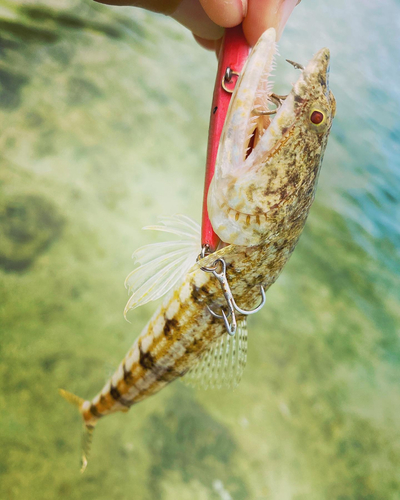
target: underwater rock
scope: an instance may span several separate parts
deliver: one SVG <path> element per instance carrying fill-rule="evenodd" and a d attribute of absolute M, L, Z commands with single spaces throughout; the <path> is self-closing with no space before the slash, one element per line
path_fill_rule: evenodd
<path fill-rule="evenodd" d="M 143 427 L 143 434 L 146 438 L 151 458 L 148 480 L 149 490 L 152 494 L 152 498 L 162 498 L 162 483 L 167 480 L 173 471 L 178 471 L 183 484 L 202 484 L 208 491 L 208 499 L 223 498 L 211 490 L 210 477 L 218 478 L 217 488 L 223 485 L 232 500 L 237 500 L 249 498 L 249 491 L 245 479 L 234 469 L 235 455 L 239 452 L 237 443 L 234 436 L 228 428 L 213 418 L 202 405 L 191 397 L 189 392 L 181 387 L 169 400 L 162 411 L 153 413 Z"/>
<path fill-rule="evenodd" d="M 13 109 L 18 108 L 21 102 L 21 95 L 22 89 L 30 80 L 24 75 L 7 70 L 8 69 L 0 68 L 0 107 L 6 109 Z M 1 21 L 0 23 L 0 30 L 1 28 Z"/>
<path fill-rule="evenodd" d="M 25 195 L 19 194 L 8 197 L 3 197 L 0 201 L 0 266 L 8 271 L 21 271 L 27 268 L 39 254 L 48 248 L 49 244 L 55 240 L 60 234 L 65 221 L 53 203 L 37 195 Z"/>

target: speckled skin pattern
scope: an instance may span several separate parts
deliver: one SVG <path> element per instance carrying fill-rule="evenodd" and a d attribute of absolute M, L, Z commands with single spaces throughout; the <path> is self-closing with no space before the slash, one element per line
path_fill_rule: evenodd
<path fill-rule="evenodd" d="M 214 318 L 205 307 L 209 304 L 215 310 L 224 305 L 224 299 L 218 282 L 212 275 L 201 270 L 199 266 L 211 266 L 218 257 L 223 257 L 227 265 L 227 275 L 233 295 L 240 308 L 251 309 L 260 301 L 260 284 L 266 290 L 273 284 L 293 251 L 303 229 L 315 192 L 317 180 L 335 109 L 335 102 L 328 83 L 329 50 L 323 48 L 313 58 L 285 101 L 286 108 L 271 123 L 275 135 L 273 148 L 262 152 L 263 159 L 251 176 L 231 177 L 219 193 L 229 193 L 225 199 L 221 194 L 217 205 L 223 217 L 233 220 L 236 225 L 232 233 L 245 233 L 246 245 L 231 244 L 210 255 L 194 266 L 182 283 L 156 312 L 102 391 L 91 401 L 82 402 L 80 409 L 87 426 L 93 426 L 102 416 L 119 411 L 126 411 L 135 404 L 160 390 L 169 383 L 185 374 L 202 354 L 226 331 L 222 320 Z M 318 125 L 312 122 L 315 109 L 323 114 L 323 120 Z M 234 206 L 229 207 L 230 199 L 236 200 Z M 243 152 L 248 144 L 241 144 Z"/>

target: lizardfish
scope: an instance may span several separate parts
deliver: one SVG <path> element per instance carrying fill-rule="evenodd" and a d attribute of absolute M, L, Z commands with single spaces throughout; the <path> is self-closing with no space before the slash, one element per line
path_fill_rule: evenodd
<path fill-rule="evenodd" d="M 104 388 L 91 400 L 84 400 L 65 391 L 60 393 L 79 408 L 86 431 L 82 470 L 86 467 L 88 442 L 94 427 L 101 417 L 120 411 L 128 411 L 131 406 L 145 399 L 188 372 L 197 372 L 199 377 L 209 377 L 208 371 L 213 369 L 217 377 L 223 377 L 227 370 L 236 377 L 245 361 L 246 330 L 245 318 L 239 314 L 236 340 L 229 338 L 224 322 L 209 311 L 225 310 L 226 299 L 217 280 L 210 270 L 217 268 L 215 262 L 224 263 L 231 293 L 241 309 L 251 309 L 259 302 L 260 287 L 266 290 L 274 283 L 298 242 L 314 198 L 320 168 L 335 111 L 335 100 L 329 88 L 329 50 L 324 48 L 317 52 L 305 68 L 299 65 L 300 76 L 287 96 L 276 96 L 269 81 L 276 52 L 275 31 L 271 28 L 264 33 L 253 49 L 235 88 L 220 141 L 215 173 L 208 195 L 208 211 L 213 228 L 225 245 L 196 263 L 195 255 L 200 253 L 200 239 L 195 244 L 194 257 L 188 258 L 185 248 L 191 244 L 170 243 L 165 247 L 159 244 L 149 245 L 137 255 L 140 266 L 128 278 L 128 283 L 134 291 L 125 311 L 151 298 L 157 297 L 174 285 L 163 304 L 155 313 Z M 165 230 L 179 234 L 196 235 L 196 225 L 183 216 L 164 220 Z M 187 265 L 185 275 L 177 282 L 179 264 Z M 278 105 L 275 115 L 270 106 Z M 147 276 L 150 267 L 154 276 Z"/>

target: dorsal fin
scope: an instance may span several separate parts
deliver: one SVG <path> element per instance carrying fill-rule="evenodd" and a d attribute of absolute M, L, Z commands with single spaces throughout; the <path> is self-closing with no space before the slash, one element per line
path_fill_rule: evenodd
<path fill-rule="evenodd" d="M 239 320 L 237 330 L 233 337 L 225 333 L 203 355 L 185 376 L 183 380 L 192 386 L 203 389 L 212 388 L 235 388 L 241 380 L 247 359 L 247 318 L 244 317 Z"/>
<path fill-rule="evenodd" d="M 131 294 L 124 311 L 125 318 L 128 311 L 146 303 L 158 299 L 164 295 L 176 285 L 193 265 L 200 252 L 200 226 L 188 217 L 181 215 L 159 217 L 160 224 L 145 227 L 146 230 L 153 230 L 171 233 L 181 238 L 177 240 L 150 244 L 138 248 L 132 256 L 137 267 L 129 274 L 125 281 L 125 285 Z"/>

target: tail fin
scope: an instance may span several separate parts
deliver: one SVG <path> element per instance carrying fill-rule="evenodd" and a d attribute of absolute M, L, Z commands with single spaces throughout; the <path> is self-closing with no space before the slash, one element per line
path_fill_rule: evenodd
<path fill-rule="evenodd" d="M 75 406 L 80 410 L 85 400 L 63 389 L 59 389 L 58 391 L 61 396 L 67 401 L 71 404 Z"/>
<path fill-rule="evenodd" d="M 83 473 L 87 467 L 88 459 L 90 452 L 93 432 L 94 428 L 94 424 L 87 424 L 85 421 L 84 423 L 82 435 L 82 448 L 81 467 L 80 472 Z M 85 400 L 69 392 L 59 388 L 59 394 L 67 401 L 71 404 L 78 408 L 78 409 L 82 415 L 82 407 L 85 402 Z"/>

